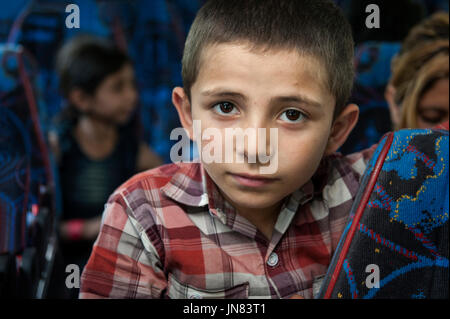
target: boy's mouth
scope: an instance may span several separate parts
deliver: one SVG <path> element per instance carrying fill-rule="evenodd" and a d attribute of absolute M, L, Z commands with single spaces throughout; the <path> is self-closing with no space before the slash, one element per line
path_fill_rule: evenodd
<path fill-rule="evenodd" d="M 240 174 L 228 173 L 237 183 L 243 186 L 252 187 L 260 187 L 265 186 L 277 180 L 277 178 L 272 178 L 264 177 L 260 175 L 256 175 L 246 174 L 244 173 Z"/>

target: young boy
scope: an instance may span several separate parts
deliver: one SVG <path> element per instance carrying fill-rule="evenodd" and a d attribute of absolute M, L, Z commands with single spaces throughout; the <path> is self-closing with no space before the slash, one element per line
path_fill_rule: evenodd
<path fill-rule="evenodd" d="M 187 39 L 183 59 L 183 88 L 174 88 L 172 98 L 182 124 L 192 139 L 200 142 L 194 128 L 194 121 L 201 121 L 201 132 L 213 128 L 223 133 L 228 128 L 276 129 L 278 133 L 277 149 L 270 148 L 269 156 L 277 158 L 278 168 L 274 173 L 262 174 L 260 169 L 269 165 L 260 161 L 209 162 L 171 164 L 137 175 L 114 192 L 106 205 L 101 230 L 88 263 L 83 271 L 80 298 L 288 298 L 299 295 L 311 299 L 325 273 L 344 227 L 371 150 L 347 157 L 333 153 L 343 144 L 358 119 L 358 106 L 346 104 L 353 84 L 353 44 L 350 27 L 341 12 L 331 0 L 216 0 L 207 2 L 197 15 Z M 247 146 L 233 149 L 235 155 L 248 160 L 259 151 Z"/>

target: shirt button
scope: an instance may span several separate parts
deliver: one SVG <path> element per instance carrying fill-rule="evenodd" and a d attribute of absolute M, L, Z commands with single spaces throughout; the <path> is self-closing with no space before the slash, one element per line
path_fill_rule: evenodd
<path fill-rule="evenodd" d="M 271 253 L 268 259 L 267 264 L 272 267 L 276 266 L 278 264 L 279 260 L 279 259 L 278 255 L 274 252 L 272 253 Z"/>

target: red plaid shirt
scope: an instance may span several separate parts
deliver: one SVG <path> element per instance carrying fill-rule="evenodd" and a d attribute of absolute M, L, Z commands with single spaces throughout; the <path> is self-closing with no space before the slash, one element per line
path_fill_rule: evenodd
<path fill-rule="evenodd" d="M 312 179 L 304 186 L 286 198 L 278 218 L 270 241 L 247 220 L 238 214 L 223 198 L 210 178 L 199 163 L 183 163 L 166 165 L 137 175 L 116 190 L 106 205 L 101 229 L 88 262 L 82 274 L 80 298 L 287 298 L 296 293 L 310 299 L 320 286 L 320 280 L 326 272 L 345 225 L 359 185 L 360 178 L 375 147 L 346 157 L 335 155 L 326 158 Z"/>

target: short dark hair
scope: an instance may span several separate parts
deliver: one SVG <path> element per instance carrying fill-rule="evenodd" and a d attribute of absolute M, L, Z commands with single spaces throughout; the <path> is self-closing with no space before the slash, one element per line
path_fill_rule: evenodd
<path fill-rule="evenodd" d="M 94 96 L 102 82 L 109 76 L 119 71 L 126 65 L 133 65 L 132 61 L 128 55 L 106 39 L 86 34 L 81 34 L 69 40 L 58 52 L 56 62 L 56 68 L 59 78 L 59 86 L 63 97 L 68 100 L 63 101 L 61 112 L 55 116 L 53 124 L 57 127 L 62 127 L 63 131 L 67 125 L 71 127 L 77 123 L 82 113 L 79 109 L 74 106 L 68 99 L 70 92 L 75 89 L 80 89 L 85 93 L 91 96 Z M 142 130 L 138 112 L 135 112 L 128 124 L 121 128 L 128 130 L 134 131 L 135 137 L 140 138 Z"/>
<path fill-rule="evenodd" d="M 185 44 L 182 65 L 182 74 L 184 88 L 189 99 L 191 87 L 195 83 L 200 67 L 202 51 L 210 45 L 235 42 L 248 42 L 256 48 L 269 49 L 293 49 L 300 53 L 309 55 L 317 59 L 323 66 L 328 76 L 327 86 L 336 99 L 335 115 L 339 114 L 345 106 L 352 90 L 354 74 L 353 58 L 354 54 L 354 44 L 350 25 L 344 16 L 340 8 L 331 0 L 209 0 L 199 11 L 192 25 Z"/>
<path fill-rule="evenodd" d="M 113 44 L 102 38 L 98 38 L 90 35 L 81 35 L 72 39 L 62 47 L 57 56 L 56 68 L 60 78 L 59 82 L 61 92 L 66 98 L 72 89 L 77 88 L 88 94 L 93 95 L 105 78 L 119 71 L 127 64 L 133 64 L 128 56 Z"/>

